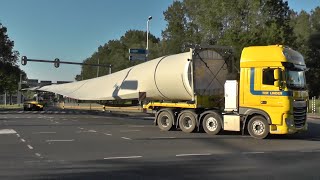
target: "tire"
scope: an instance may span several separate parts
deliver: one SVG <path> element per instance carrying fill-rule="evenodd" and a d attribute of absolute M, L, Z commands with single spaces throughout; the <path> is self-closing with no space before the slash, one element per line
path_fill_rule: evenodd
<path fill-rule="evenodd" d="M 173 111 L 168 110 L 164 110 L 160 112 L 157 117 L 157 124 L 160 129 L 164 131 L 168 131 L 172 128 L 174 120 L 174 116 L 172 112 Z"/>
<path fill-rule="evenodd" d="M 267 137 L 269 133 L 269 125 L 266 119 L 262 116 L 255 116 L 251 118 L 248 123 L 247 128 L 248 131 L 251 136 L 257 139 L 263 139 Z"/>
<path fill-rule="evenodd" d="M 216 113 L 212 113 L 212 112 L 208 114 L 203 118 L 202 123 L 203 130 L 208 134 L 215 135 L 219 133 L 221 131 L 222 127 L 222 119 L 220 115 Z"/>
<path fill-rule="evenodd" d="M 190 133 L 194 131 L 196 126 L 196 115 L 191 111 L 183 111 L 180 113 L 179 120 L 179 126 L 182 131 L 188 133 Z"/>

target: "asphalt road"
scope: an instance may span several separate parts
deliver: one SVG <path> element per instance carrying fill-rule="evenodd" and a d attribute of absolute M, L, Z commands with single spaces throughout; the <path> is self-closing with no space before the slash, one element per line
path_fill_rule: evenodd
<path fill-rule="evenodd" d="M 0 111 L 0 179 L 147 179 L 251 179 L 255 178 L 264 179 L 320 179 L 320 119 L 308 118 L 309 129 L 307 133 L 288 136 L 273 136 L 265 140 L 257 140 L 247 136 L 242 136 L 238 133 L 225 133 L 215 136 L 211 136 L 204 133 L 193 133 L 189 134 L 178 131 L 163 132 L 153 125 L 152 117 L 145 114 L 90 113 L 86 111 L 68 110 L 49 110 L 40 112 L 6 111 Z"/>

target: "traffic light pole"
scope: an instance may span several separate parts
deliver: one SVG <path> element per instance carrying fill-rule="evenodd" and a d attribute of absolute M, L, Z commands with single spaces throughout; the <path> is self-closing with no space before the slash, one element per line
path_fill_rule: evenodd
<path fill-rule="evenodd" d="M 58 59 L 53 60 L 55 61 L 49 60 L 45 60 L 33 59 L 29 59 L 25 56 L 23 56 L 21 61 L 22 65 L 26 65 L 27 63 L 27 61 L 33 62 L 37 62 L 52 63 L 70 64 L 81 65 L 96 66 L 107 67 L 111 68 L 113 66 L 110 64 L 95 64 L 83 63 L 73 62 L 65 61 L 61 61 Z"/>

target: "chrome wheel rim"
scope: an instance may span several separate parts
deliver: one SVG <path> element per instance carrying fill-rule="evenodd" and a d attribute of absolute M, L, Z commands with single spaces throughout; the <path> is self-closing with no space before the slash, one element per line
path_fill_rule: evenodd
<path fill-rule="evenodd" d="M 264 123 L 260 120 L 256 120 L 258 121 L 254 121 L 252 124 L 252 129 L 254 133 L 254 134 L 258 135 L 262 135 L 265 131 L 265 128 L 266 130 Z"/>
<path fill-rule="evenodd" d="M 217 129 L 218 125 L 218 123 L 216 119 L 212 117 L 211 117 L 207 119 L 206 124 L 206 128 L 210 131 L 215 131 Z"/>

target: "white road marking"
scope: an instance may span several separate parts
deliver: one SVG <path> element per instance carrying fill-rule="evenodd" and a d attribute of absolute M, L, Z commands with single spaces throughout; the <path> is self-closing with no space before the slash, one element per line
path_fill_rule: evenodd
<path fill-rule="evenodd" d="M 120 130 L 120 132 L 137 132 L 142 130 Z"/>
<path fill-rule="evenodd" d="M 151 137 L 148 139 L 175 139 L 177 137 Z"/>
<path fill-rule="evenodd" d="M 16 134 L 17 132 L 15 130 L 11 129 L 0 129 L 0 134 Z"/>
<path fill-rule="evenodd" d="M 189 156 L 204 156 L 213 155 L 209 153 L 204 153 L 202 154 L 177 154 L 176 157 L 180 157 Z"/>
<path fill-rule="evenodd" d="M 129 125 L 129 127 L 144 127 L 146 126 L 140 125 Z"/>
<path fill-rule="evenodd" d="M 16 112 L 20 114 L 24 112 L 22 111 L 18 111 L 19 112 Z"/>
<path fill-rule="evenodd" d="M 108 136 L 112 136 L 112 134 L 106 133 L 102 133 Z"/>
<path fill-rule="evenodd" d="M 32 150 L 34 148 L 30 145 L 26 145 L 28 146 L 28 148 Z"/>
<path fill-rule="evenodd" d="M 266 152 L 261 152 L 257 151 L 255 152 L 242 152 L 242 154 L 262 154 Z"/>
<path fill-rule="evenodd" d="M 18 135 L 16 136 L 20 138 L 20 135 L 19 134 L 15 134 Z"/>
<path fill-rule="evenodd" d="M 33 132 L 35 133 L 31 133 L 34 134 L 53 134 L 57 132 Z"/>
<path fill-rule="evenodd" d="M 77 127 L 82 130 L 85 129 L 81 127 Z"/>
<path fill-rule="evenodd" d="M 22 143 L 23 142 L 27 142 L 25 140 L 21 138 Z"/>
<path fill-rule="evenodd" d="M 123 139 L 128 140 L 133 140 L 131 138 L 125 137 L 120 137 Z"/>
<path fill-rule="evenodd" d="M 92 130 L 79 130 L 81 131 L 77 131 L 77 133 L 96 133 L 98 131 Z"/>
<path fill-rule="evenodd" d="M 71 140 L 46 140 L 46 142 L 71 142 L 75 140 L 73 139 L 69 139 Z"/>
<path fill-rule="evenodd" d="M 37 153 L 35 153 L 36 156 L 41 157 L 41 154 Z"/>
<path fill-rule="evenodd" d="M 143 156 L 127 156 L 125 157 L 110 157 L 104 158 L 104 160 L 108 160 L 117 159 L 129 159 L 140 158 Z"/>
<path fill-rule="evenodd" d="M 147 119 L 154 120 L 154 117 L 142 117 L 139 119 Z"/>

